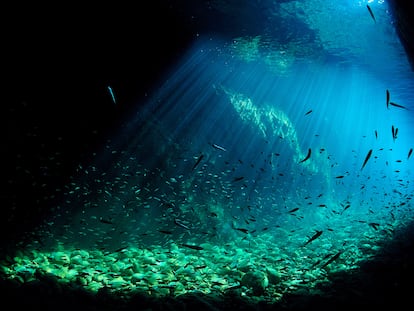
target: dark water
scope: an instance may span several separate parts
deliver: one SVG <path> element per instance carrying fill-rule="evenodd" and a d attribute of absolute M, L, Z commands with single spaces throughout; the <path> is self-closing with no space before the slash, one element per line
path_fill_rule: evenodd
<path fill-rule="evenodd" d="M 334 305 L 349 295 L 356 301 L 366 296 L 365 304 L 382 304 L 374 292 L 387 292 L 389 284 L 396 283 L 391 273 L 384 273 L 378 289 L 369 288 L 377 282 L 379 267 L 390 263 L 387 256 L 409 262 L 409 253 L 402 257 L 395 244 L 410 249 L 409 235 L 412 216 L 413 179 L 411 174 L 413 78 L 409 64 L 393 26 L 394 20 L 385 1 L 369 3 L 375 18 L 370 15 L 365 2 L 316 1 L 223 1 L 171 3 L 163 9 L 187 26 L 189 40 L 159 76 L 151 87 L 137 86 L 137 90 L 148 91 L 143 95 L 126 87 L 135 79 L 121 78 L 116 70 L 104 74 L 110 78 L 91 79 L 96 86 L 88 96 L 95 103 L 84 112 L 81 124 L 73 134 L 58 131 L 49 153 L 42 150 L 32 166 L 25 162 L 30 152 L 15 152 L 16 170 L 20 175 L 7 183 L 39 190 L 37 200 L 26 202 L 39 210 L 39 221 L 28 221 L 31 212 L 21 211 L 20 190 L 6 200 L 15 207 L 8 215 L 11 224 L 21 213 L 23 234 L 4 253 L 2 276 L 28 291 L 27 286 L 51 284 L 58 290 L 69 287 L 68 297 L 79 294 L 72 289 L 85 291 L 88 303 L 99 301 L 100 294 L 122 296 L 122 306 L 135 305 L 137 297 L 150 303 L 170 298 L 171 307 L 182 308 L 183 299 L 196 295 L 198 303 L 212 306 L 223 299 L 230 308 L 235 301 L 248 307 L 261 306 L 288 308 L 309 306 L 322 297 L 326 307 Z M 89 101 L 81 93 L 63 93 L 58 94 L 67 107 Z M 44 126 L 34 123 L 27 136 L 41 137 L 53 125 Z M 11 108 L 17 117 L 21 108 L 29 119 L 31 103 L 29 98 L 18 108 Z M 41 125 L 48 118 L 36 107 Z M 49 149 L 36 146 L 43 139 L 33 139 L 34 150 Z M 68 140 L 80 151 L 72 154 Z M 71 162 L 68 170 L 60 167 Z"/>

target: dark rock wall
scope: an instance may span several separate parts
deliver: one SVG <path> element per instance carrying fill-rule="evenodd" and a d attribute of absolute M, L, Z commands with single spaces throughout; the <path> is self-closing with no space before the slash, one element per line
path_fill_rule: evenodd
<path fill-rule="evenodd" d="M 397 32 L 404 47 L 408 56 L 412 68 L 414 71 L 414 2 L 407 0 L 389 0 L 390 7 L 395 18 Z"/>

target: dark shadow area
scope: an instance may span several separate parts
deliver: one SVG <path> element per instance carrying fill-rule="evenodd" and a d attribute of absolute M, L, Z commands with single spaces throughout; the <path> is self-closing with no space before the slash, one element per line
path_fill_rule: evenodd
<path fill-rule="evenodd" d="M 135 112 L 156 87 L 159 80 L 180 57 L 194 37 L 187 20 L 178 15 L 176 10 L 168 1 L 156 0 L 133 6 L 112 5 L 95 7 L 73 4 L 51 7 L 42 4 L 10 5 L 7 10 L 10 23 L 2 29 L 2 103 L 0 109 L 0 146 L 2 153 L 0 187 L 0 198 L 3 208 L 0 214 L 0 245 L 13 245 L 24 238 L 51 212 L 51 208 L 60 204 L 65 185 L 70 184 L 70 176 L 76 175 L 80 163 L 90 163 L 93 152 L 99 152 L 115 129 L 121 128 L 125 119 Z M 114 90 L 117 102 L 114 104 L 108 90 L 109 85 Z"/>
<path fill-rule="evenodd" d="M 349 310 L 356 307 L 361 307 L 367 310 L 372 310 L 381 308 L 384 306 L 391 306 L 398 307 L 410 302 L 413 288 L 412 282 L 414 275 L 414 228 L 412 226 L 395 233 L 393 240 L 386 244 L 379 254 L 372 259 L 361 264 L 357 271 L 331 274 L 330 277 L 331 283 L 322 285 L 318 290 L 320 290 L 320 295 L 302 295 L 299 293 L 285 297 L 285 303 L 290 308 L 303 310 L 307 309 L 330 310 Z"/>
<path fill-rule="evenodd" d="M 414 9 L 413 5 L 409 1 L 403 0 L 388 0 L 391 7 L 392 13 L 395 18 L 396 22 L 395 26 L 400 39 L 404 47 L 411 65 L 412 70 L 414 70 L 414 14 Z"/>

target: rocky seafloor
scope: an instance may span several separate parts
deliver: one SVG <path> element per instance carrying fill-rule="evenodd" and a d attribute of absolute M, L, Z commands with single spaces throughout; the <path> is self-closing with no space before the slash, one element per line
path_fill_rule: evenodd
<path fill-rule="evenodd" d="M 259 244 L 248 253 L 230 243 L 222 246 L 212 246 L 207 243 L 201 244 L 199 250 L 172 243 L 169 248 L 136 249 L 126 248 L 110 253 L 96 250 L 90 251 L 77 249 L 67 250 L 62 249 L 51 252 L 29 251 L 20 251 L 12 258 L 8 257 L 2 261 L 1 295 L 3 303 L 10 303 L 14 307 L 48 310 L 190 310 L 196 309 L 221 310 L 307 310 L 311 309 L 328 310 L 348 309 L 359 305 L 367 309 L 374 309 L 390 303 L 396 306 L 409 301 L 412 294 L 414 270 L 414 236 L 411 227 L 395 233 L 394 238 L 384 245 L 382 249 L 368 259 L 355 262 L 350 255 L 339 256 L 326 265 L 322 263 L 311 267 L 309 258 L 299 251 L 297 258 L 286 257 L 276 249 L 269 248 L 269 241 L 264 249 Z M 282 266 L 279 262 L 292 262 L 292 266 Z M 303 263 L 297 264 L 301 257 Z"/>

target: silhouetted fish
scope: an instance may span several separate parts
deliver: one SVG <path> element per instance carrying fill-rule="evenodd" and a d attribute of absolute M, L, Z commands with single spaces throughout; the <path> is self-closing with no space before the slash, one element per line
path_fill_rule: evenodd
<path fill-rule="evenodd" d="M 367 5 L 367 8 L 371 16 L 375 23 L 376 23 L 376 20 L 371 8 L 369 7 L 371 6 Z"/>
<path fill-rule="evenodd" d="M 376 223 L 372 222 L 367 224 L 370 225 L 373 229 L 378 230 L 379 224 L 380 223 Z"/>
<path fill-rule="evenodd" d="M 127 246 L 123 246 L 125 247 L 121 247 L 113 251 L 114 253 L 123 251 L 124 250 L 128 248 Z"/>
<path fill-rule="evenodd" d="M 412 154 L 413 150 L 413 148 L 410 148 L 409 153 L 408 151 L 407 161 L 409 159 Z"/>
<path fill-rule="evenodd" d="M 394 126 L 392 126 L 392 134 L 393 140 L 394 142 L 396 138 L 397 140 L 398 132 L 398 128 L 394 128 Z"/>
<path fill-rule="evenodd" d="M 321 268 L 324 268 L 325 267 L 337 259 L 342 253 L 341 251 L 337 253 L 329 259 L 326 263 L 321 266 Z"/>
<path fill-rule="evenodd" d="M 99 220 L 101 222 L 107 224 L 113 224 L 113 222 L 111 220 L 103 218 L 104 217 L 100 217 Z"/>
<path fill-rule="evenodd" d="M 376 129 L 375 131 L 375 135 L 376 139 L 378 138 L 378 134 Z"/>
<path fill-rule="evenodd" d="M 389 109 L 390 95 L 388 88 L 386 91 L 386 105 L 387 109 Z"/>
<path fill-rule="evenodd" d="M 288 213 L 293 213 L 299 210 L 299 208 L 294 208 L 290 210 L 289 209 Z"/>
<path fill-rule="evenodd" d="M 193 171 L 201 161 L 203 159 L 204 155 L 202 154 L 201 154 L 194 165 L 192 169 Z"/>
<path fill-rule="evenodd" d="M 242 228 L 237 228 L 235 227 L 234 229 L 242 232 L 246 234 L 248 233 L 248 229 Z"/>
<path fill-rule="evenodd" d="M 304 114 L 307 115 L 313 112 L 311 111 L 313 110 L 310 110 Z"/>
<path fill-rule="evenodd" d="M 233 182 L 235 182 L 243 180 L 245 178 L 242 176 L 238 177 L 235 177 L 233 180 Z"/>
<path fill-rule="evenodd" d="M 313 241 L 319 237 L 323 232 L 322 230 L 320 231 L 316 230 L 316 233 L 310 238 L 308 240 L 304 245 L 305 246 Z"/>
<path fill-rule="evenodd" d="M 370 158 L 372 154 L 372 149 L 370 149 L 367 154 L 365 159 L 361 168 L 361 170 L 363 169 Z"/>
<path fill-rule="evenodd" d="M 311 148 L 309 148 L 308 151 L 307 155 L 304 159 L 299 162 L 300 163 L 307 161 L 310 157 L 311 155 Z"/>
<path fill-rule="evenodd" d="M 351 206 L 350 204 L 349 204 L 345 206 L 341 213 L 341 214 Z"/>
<path fill-rule="evenodd" d="M 191 249 L 198 250 L 203 250 L 204 248 L 200 246 L 187 244 L 180 244 L 183 246 Z"/>
<path fill-rule="evenodd" d="M 166 234 L 172 234 L 172 231 L 166 230 L 157 230 L 161 233 Z"/>
<path fill-rule="evenodd" d="M 389 102 L 390 105 L 400 108 L 404 109 L 408 109 L 404 106 L 400 105 L 393 102 Z"/>

